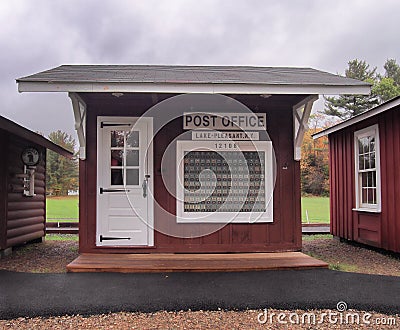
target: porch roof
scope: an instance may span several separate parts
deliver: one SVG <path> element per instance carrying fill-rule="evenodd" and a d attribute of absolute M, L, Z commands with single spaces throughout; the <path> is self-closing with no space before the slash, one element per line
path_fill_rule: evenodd
<path fill-rule="evenodd" d="M 367 83 L 318 70 L 310 68 L 280 67 L 221 66 L 178 66 L 156 65 L 63 65 L 58 67 L 17 79 L 19 92 L 138 92 L 161 93 L 210 93 L 233 94 L 369 94 L 371 86 Z"/>
<path fill-rule="evenodd" d="M 63 156 L 68 158 L 72 158 L 74 153 L 56 144 L 39 134 L 27 129 L 27 128 L 23 127 L 12 121 L 4 117 L 0 116 L 0 130 L 3 130 L 11 134 L 13 134 L 31 142 L 44 147 L 57 153 Z"/>

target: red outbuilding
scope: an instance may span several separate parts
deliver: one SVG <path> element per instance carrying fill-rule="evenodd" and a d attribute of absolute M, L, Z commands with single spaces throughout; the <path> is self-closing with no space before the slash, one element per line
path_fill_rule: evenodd
<path fill-rule="evenodd" d="M 316 134 L 314 139 L 328 134 L 330 155 L 330 187 L 331 233 L 335 236 L 348 240 L 353 241 L 396 252 L 400 252 L 400 97 L 397 97 L 350 119 Z"/>
<path fill-rule="evenodd" d="M 299 160 L 301 144 L 313 103 L 320 94 L 369 94 L 370 84 L 307 68 L 168 66 L 95 66 L 73 65 L 58 67 L 17 80 L 20 92 L 68 92 L 72 102 L 80 148 L 80 253 L 114 254 L 119 253 L 210 253 L 300 251 L 301 247 L 300 170 Z"/>

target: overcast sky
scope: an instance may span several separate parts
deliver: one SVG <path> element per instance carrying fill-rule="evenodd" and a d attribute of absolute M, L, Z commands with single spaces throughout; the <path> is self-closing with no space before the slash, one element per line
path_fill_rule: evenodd
<path fill-rule="evenodd" d="M 343 73 L 348 61 L 356 58 L 365 60 L 382 71 L 386 59 L 393 58 L 400 62 L 400 36 L 399 32 L 400 0 L 337 0 L 333 1 L 315 0 L 244 1 L 236 0 L 225 1 L 197 0 L 138 1 L 62 0 L 15 0 L 0 2 L 0 114 L 36 131 L 40 131 L 47 135 L 52 131 L 60 129 L 74 135 L 72 108 L 66 93 L 18 93 L 15 79 L 63 64 L 154 64 L 288 66 L 310 67 L 334 73 Z"/>

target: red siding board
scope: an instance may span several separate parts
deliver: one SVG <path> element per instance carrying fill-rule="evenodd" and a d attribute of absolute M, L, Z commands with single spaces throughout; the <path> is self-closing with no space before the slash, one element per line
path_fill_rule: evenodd
<path fill-rule="evenodd" d="M 372 231 L 368 229 L 359 228 L 359 237 L 358 242 L 373 246 L 378 247 L 383 247 L 378 243 L 380 242 L 379 235 L 377 232 Z"/>
<path fill-rule="evenodd" d="M 300 176 L 301 178 L 300 162 L 295 163 L 295 171 L 293 177 L 293 184 L 295 188 L 293 196 L 293 203 L 295 206 L 295 218 L 294 216 L 295 225 L 294 232 L 290 232 L 291 236 L 289 242 L 293 241 L 298 250 L 300 250 L 302 245 L 302 227 L 301 212 L 302 214 L 301 207 L 301 185 Z"/>
<path fill-rule="evenodd" d="M 379 125 L 380 141 L 380 151 L 381 159 L 380 163 L 381 167 L 381 189 L 382 207 L 381 238 L 382 242 L 384 242 L 382 247 L 386 248 L 387 244 L 386 243 L 388 239 L 388 224 L 386 220 L 388 216 L 387 212 L 388 212 L 387 204 L 389 199 L 387 187 L 390 175 L 387 171 L 387 162 L 386 160 L 388 156 L 388 152 L 391 153 L 387 149 L 387 144 L 385 140 L 386 134 L 385 135 L 386 129 L 386 121 L 378 121 Z"/>
<path fill-rule="evenodd" d="M 385 239 L 382 239 L 382 244 L 384 248 L 390 250 L 394 248 L 395 237 L 396 207 L 395 185 L 396 173 L 400 170 L 393 167 L 395 163 L 394 155 L 395 149 L 394 138 L 395 132 L 393 122 L 393 112 L 389 112 L 380 120 L 386 123 L 385 131 L 384 133 L 385 137 L 383 143 L 385 143 L 387 153 L 384 162 L 385 171 L 387 179 L 385 182 L 382 182 L 382 188 L 386 190 L 385 208 L 384 208 L 387 213 L 382 219 L 386 226 Z"/>
<path fill-rule="evenodd" d="M 342 237 L 346 237 L 345 233 L 344 232 L 345 228 L 343 218 L 343 203 L 344 199 L 343 197 L 343 193 L 342 193 L 338 195 L 339 205 L 338 213 L 339 231 L 339 235 Z M 338 185 L 342 188 L 344 184 L 343 179 L 344 174 L 343 167 L 343 136 L 339 136 L 339 142 L 342 147 L 339 149 L 338 160 L 338 164 L 343 174 L 338 177 Z"/>
<path fill-rule="evenodd" d="M 361 229 L 365 229 L 379 233 L 380 229 L 380 216 L 375 214 L 370 214 L 366 213 L 358 212 L 358 228 Z"/>
<path fill-rule="evenodd" d="M 336 165 L 336 140 L 332 139 L 331 135 L 330 137 L 329 135 L 329 148 L 330 158 L 329 162 L 330 196 L 330 230 L 331 234 L 337 236 L 336 227 L 336 185 L 333 183 L 336 177 L 335 173 L 336 169 L 335 163 Z"/>
<path fill-rule="evenodd" d="M 353 137 L 351 133 L 348 133 L 346 137 L 346 147 L 348 158 L 346 162 L 347 167 L 346 184 L 348 188 L 346 190 L 346 210 L 347 231 L 347 235 L 349 239 L 353 240 L 353 215 L 352 208 L 354 207 L 353 202 L 353 197 L 354 187 L 353 180 L 354 174 L 353 176 L 354 170 L 354 160 L 353 156 L 354 152 L 354 148 Z"/>
<path fill-rule="evenodd" d="M 400 251 L 400 111 L 396 111 L 398 112 L 394 112 L 394 116 L 393 120 L 394 126 L 394 152 L 393 150 L 394 158 L 394 178 L 393 183 L 395 187 L 395 194 L 396 198 L 395 205 L 395 218 L 393 222 L 393 227 L 394 237 L 393 246 L 392 250 L 396 251 Z"/>

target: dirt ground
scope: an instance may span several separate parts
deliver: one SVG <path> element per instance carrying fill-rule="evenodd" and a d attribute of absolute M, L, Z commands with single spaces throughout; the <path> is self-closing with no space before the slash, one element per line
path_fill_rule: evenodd
<path fill-rule="evenodd" d="M 341 314 L 345 317 L 340 320 L 340 312 L 333 317 L 334 324 L 327 317 L 323 318 L 323 313 L 338 312 L 329 310 L 307 311 L 267 310 L 268 320 L 265 324 L 258 323 L 258 316 L 264 316 L 265 312 L 260 310 L 256 311 L 188 311 L 170 312 L 162 311 L 155 313 L 116 313 L 88 316 L 75 315 L 46 318 L 20 318 L 12 320 L 0 320 L 0 329 L 120 329 L 327 329 L 398 329 L 400 324 L 400 315 L 387 315 L 370 312 L 371 316 L 367 320 L 369 324 L 363 323 L 363 317 L 369 313 L 361 311 L 347 311 Z M 361 273 L 400 276 L 400 259 L 363 248 L 340 242 L 329 235 L 305 237 L 303 243 L 303 252 L 329 263 L 331 269 L 338 271 L 348 271 Z M 36 243 L 14 249 L 13 254 L 0 260 L 0 269 L 23 272 L 46 273 L 62 273 L 66 271 L 65 266 L 71 261 L 78 256 L 78 244 L 76 240 L 59 241 L 47 239 L 45 243 Z M 359 324 L 351 323 L 351 317 L 346 324 L 346 313 L 358 313 L 361 320 Z M 303 313 L 310 313 L 315 315 L 316 323 L 302 322 Z M 281 320 L 286 323 L 279 322 L 277 318 L 279 313 L 285 315 Z M 291 320 L 298 323 L 292 325 Z M 269 319 L 274 313 L 274 319 Z"/>
<path fill-rule="evenodd" d="M 304 236 L 303 245 L 303 252 L 316 258 L 324 261 L 330 264 L 330 269 L 341 271 L 345 271 L 369 274 L 375 274 L 396 276 L 400 276 L 400 258 L 395 257 L 339 241 L 330 235 L 320 235 L 316 236 Z M 0 269 L 22 272 L 45 273 L 62 273 L 66 271 L 66 265 L 78 256 L 78 242 L 72 235 L 65 237 L 71 239 L 63 241 L 48 239 L 43 243 L 37 243 L 15 248 L 12 255 L 0 260 Z"/>
<path fill-rule="evenodd" d="M 345 271 L 359 273 L 385 275 L 400 276 L 400 256 L 397 257 L 392 255 L 383 254 L 363 247 L 350 244 L 345 242 L 341 242 L 330 235 L 318 235 L 319 238 L 310 240 L 312 237 L 305 236 L 303 239 L 303 252 L 318 259 L 322 260 L 330 264 L 330 269 L 341 271 Z"/>
<path fill-rule="evenodd" d="M 20 272 L 41 273 L 62 273 L 66 272 L 66 265 L 76 258 L 78 255 L 78 240 L 67 240 L 63 241 L 53 240 L 47 240 L 42 243 L 35 243 L 13 248 L 13 254 L 0 260 L 0 269 Z"/>

